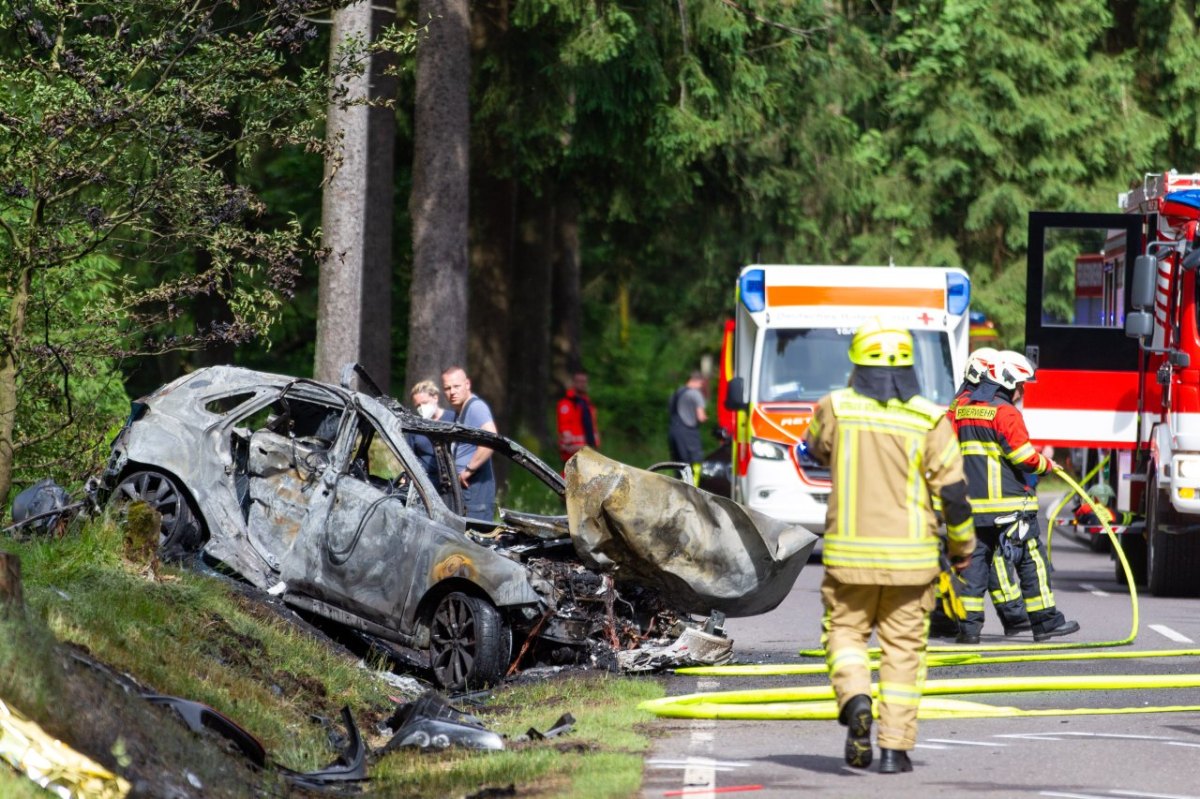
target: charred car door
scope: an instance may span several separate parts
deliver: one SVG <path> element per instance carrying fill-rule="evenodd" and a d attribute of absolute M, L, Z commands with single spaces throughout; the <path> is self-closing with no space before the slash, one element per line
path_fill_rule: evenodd
<path fill-rule="evenodd" d="M 334 463 L 323 473 L 300 529 L 300 536 L 283 561 L 281 575 L 290 593 L 301 593 L 388 628 L 407 633 L 411 628 L 405 613 L 413 611 L 429 585 L 429 570 L 419 566 L 427 561 L 430 539 L 458 537 L 431 519 L 424 488 L 413 477 L 412 469 L 400 451 L 363 412 L 353 413 L 345 440 L 339 440 Z"/>
<path fill-rule="evenodd" d="M 252 544 L 276 570 L 283 556 L 293 545 L 307 516 L 321 476 L 329 466 L 333 448 L 346 413 L 346 406 L 341 397 L 325 389 L 319 391 L 305 390 L 305 384 L 290 384 L 265 405 L 260 405 L 232 426 L 232 448 L 234 455 L 234 489 Z"/>

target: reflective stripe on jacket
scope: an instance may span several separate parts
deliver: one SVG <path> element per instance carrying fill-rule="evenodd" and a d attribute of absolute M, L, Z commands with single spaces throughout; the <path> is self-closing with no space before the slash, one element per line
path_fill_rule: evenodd
<path fill-rule="evenodd" d="M 955 407 L 954 418 L 976 523 L 991 525 L 997 516 L 1016 512 L 1037 513 L 1037 496 L 1025 479 L 1025 473 L 1046 473 L 1051 463 L 1033 449 L 1020 411 L 1004 396 L 998 393 L 990 402 L 964 402 Z"/>
<path fill-rule="evenodd" d="M 939 572 L 938 522 L 933 506 L 933 496 L 963 498 L 949 503 L 947 531 L 952 555 L 966 555 L 974 548 L 974 530 L 965 491 L 962 461 L 953 429 L 942 408 L 918 396 L 905 402 L 895 399 L 882 403 L 848 388 L 833 392 L 819 402 L 808 430 L 811 454 L 820 462 L 830 464 L 833 486 L 827 511 L 823 557 L 826 570 L 840 582 L 903 585 L 917 585 L 932 581 Z"/>

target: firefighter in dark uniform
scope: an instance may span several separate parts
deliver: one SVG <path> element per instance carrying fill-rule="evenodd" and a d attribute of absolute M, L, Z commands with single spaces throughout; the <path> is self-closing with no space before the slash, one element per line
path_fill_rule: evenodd
<path fill-rule="evenodd" d="M 965 568 L 975 547 L 971 512 L 961 458 L 953 429 L 942 408 L 918 396 L 911 334 L 874 321 L 861 327 L 853 337 L 848 357 L 854 366 L 849 387 L 824 396 L 818 404 L 805 438 L 811 456 L 831 468 L 832 490 L 829 496 L 824 542 L 823 641 L 841 723 L 849 728 L 843 754 L 848 765 L 865 768 L 872 762 L 872 702 L 867 643 L 874 629 L 882 650 L 878 691 L 880 773 L 912 771 L 908 753 L 916 744 L 917 715 L 924 679 L 929 610 L 934 606 L 934 583 L 939 573 L 939 529 L 932 498 L 940 495 L 946 524 L 949 556 L 959 569 Z"/>
<path fill-rule="evenodd" d="M 1002 548 L 996 548 L 989 564 L 988 586 L 987 591 L 996 612 L 1001 621 L 1005 635 L 1012 635 L 1031 630 L 1031 626 L 1024 604 L 1019 581 L 1014 566 L 1005 558 Z M 959 405 L 969 402 L 970 395 L 976 390 L 991 364 L 1000 353 L 995 349 L 984 347 L 972 352 L 968 359 L 963 381 L 947 413 L 953 423 L 955 410 Z M 931 615 L 931 637 L 956 637 L 960 631 L 958 622 L 941 609 L 944 602 L 940 602 Z M 982 602 L 977 610 L 982 611 Z"/>
<path fill-rule="evenodd" d="M 970 566 L 963 573 L 966 584 L 960 594 L 967 618 L 960 624 L 959 643 L 977 644 L 983 624 L 983 597 L 989 583 L 989 566 L 999 550 L 1015 568 L 1035 642 L 1079 631 L 1078 622 L 1068 621 L 1056 607 L 1050 581 L 1050 565 L 1039 533 L 1037 496 L 1026 475 L 1041 475 L 1056 469 L 1055 463 L 1036 451 L 1031 443 L 1022 415 L 1014 403 L 1021 399 L 1024 383 L 1034 376 L 1034 368 L 1025 357 L 1015 352 L 1003 351 L 993 360 L 988 371 L 966 402 L 956 404 L 953 413 L 969 486 L 978 540 Z"/>

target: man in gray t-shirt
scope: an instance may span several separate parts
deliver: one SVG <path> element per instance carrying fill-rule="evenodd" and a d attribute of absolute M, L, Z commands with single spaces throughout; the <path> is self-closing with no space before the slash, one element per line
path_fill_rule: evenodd
<path fill-rule="evenodd" d="M 459 443 L 455 448 L 455 461 L 464 504 L 464 516 L 489 522 L 494 521 L 496 486 L 491 460 L 493 452 L 490 448 Z M 443 371 L 443 390 L 456 415 L 456 421 L 464 425 L 474 427 L 494 433 L 498 432 L 489 407 L 482 399 L 472 394 L 469 379 L 461 366 L 452 366 Z"/>
<path fill-rule="evenodd" d="M 681 461 L 692 466 L 693 482 L 698 483 L 700 466 L 703 456 L 703 448 L 701 440 L 699 425 L 707 420 L 706 401 L 701 390 L 704 384 L 703 373 L 693 372 L 686 384 L 675 391 L 669 403 L 669 443 L 672 460 Z"/>

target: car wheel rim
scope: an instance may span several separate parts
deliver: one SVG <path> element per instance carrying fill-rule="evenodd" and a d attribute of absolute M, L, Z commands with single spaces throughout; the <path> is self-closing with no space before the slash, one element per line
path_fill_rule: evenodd
<path fill-rule="evenodd" d="M 164 539 L 173 528 L 178 514 L 179 497 L 170 481 L 162 476 L 149 473 L 142 473 L 122 483 L 118 490 L 119 495 L 127 501 L 143 501 L 162 515 L 162 536 Z"/>
<path fill-rule="evenodd" d="M 433 619 L 432 636 L 433 668 L 439 680 L 448 687 L 464 686 L 472 672 L 476 649 L 475 619 L 473 610 L 463 598 L 451 597 L 442 601 Z"/>

